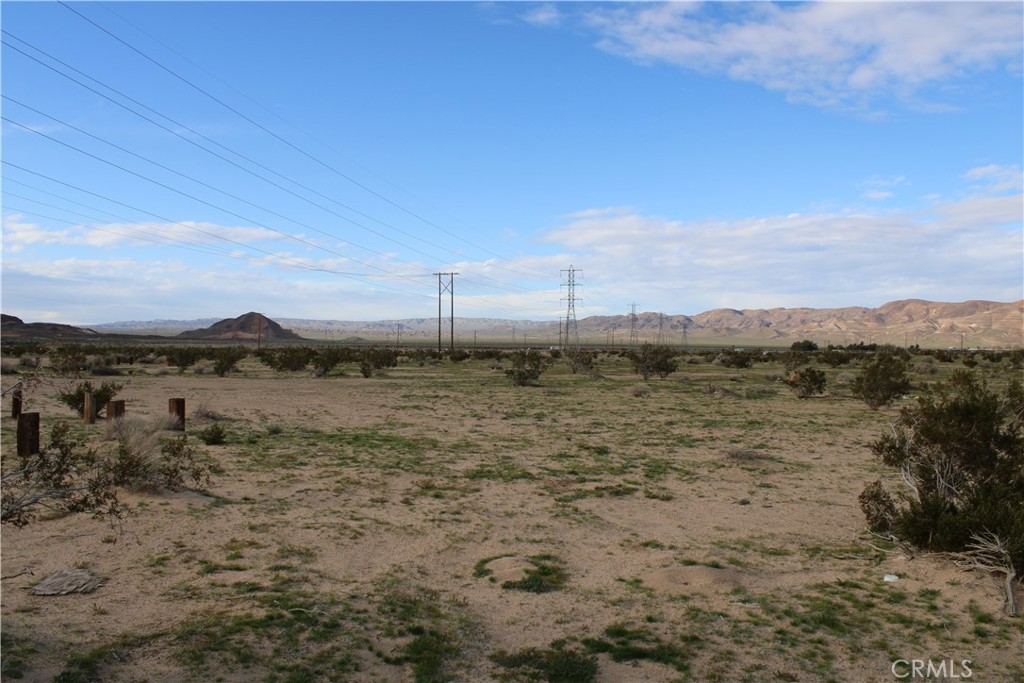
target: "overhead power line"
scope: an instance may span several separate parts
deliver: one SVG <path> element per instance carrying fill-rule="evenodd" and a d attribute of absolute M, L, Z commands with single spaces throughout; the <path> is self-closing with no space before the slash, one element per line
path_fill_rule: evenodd
<path fill-rule="evenodd" d="M 62 0 L 58 0 L 58 3 L 113 39 L 180 81 L 290 148 L 350 183 L 416 219 L 450 236 L 494 257 L 505 260 L 501 255 L 471 241 L 424 217 L 351 177 L 318 157 L 307 151 L 250 117 L 130 43 L 97 22 L 70 6 Z"/>

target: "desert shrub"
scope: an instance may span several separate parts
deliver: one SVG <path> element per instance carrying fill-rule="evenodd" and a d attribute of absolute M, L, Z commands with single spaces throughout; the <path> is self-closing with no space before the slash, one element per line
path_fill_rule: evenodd
<path fill-rule="evenodd" d="M 713 363 L 720 366 L 740 369 L 751 368 L 753 364 L 753 357 L 751 353 L 743 351 L 723 351 L 714 358 Z"/>
<path fill-rule="evenodd" d="M 82 381 L 70 389 L 58 391 L 58 399 L 63 403 L 77 412 L 80 416 L 84 415 L 85 394 L 92 394 L 98 416 L 106 407 L 108 402 L 114 398 L 123 388 L 123 384 L 115 382 L 103 382 L 99 387 L 95 387 L 91 381 Z"/>
<path fill-rule="evenodd" d="M 637 398 L 645 398 L 651 396 L 651 388 L 646 385 L 640 384 L 633 387 L 631 391 L 631 395 Z"/>
<path fill-rule="evenodd" d="M 1019 381 L 1012 382 L 1002 395 L 990 389 L 984 380 L 967 371 L 958 370 L 947 381 L 935 384 L 919 397 L 916 406 L 903 408 L 891 431 L 872 444 L 872 450 L 885 464 L 899 469 L 909 491 L 900 505 L 876 483 L 861 493 L 861 506 L 872 527 L 888 527 L 899 537 L 919 547 L 939 551 L 964 551 L 981 534 L 992 534 L 1006 543 L 1010 559 L 1019 574 L 1024 572 L 1024 392 Z"/>
<path fill-rule="evenodd" d="M 222 424 L 214 423 L 196 433 L 197 437 L 206 445 L 221 445 L 226 443 L 227 435 L 227 430 Z"/>
<path fill-rule="evenodd" d="M 312 348 L 301 346 L 290 346 L 285 347 L 262 349 L 256 354 L 260 361 L 277 372 L 301 371 L 312 361 L 316 353 Z"/>
<path fill-rule="evenodd" d="M 644 380 L 648 380 L 652 374 L 656 374 L 663 379 L 678 369 L 678 362 L 673 351 L 669 347 L 655 345 L 645 342 L 639 349 L 630 353 L 630 360 L 636 373 L 641 375 Z"/>
<path fill-rule="evenodd" d="M 88 368 L 88 359 L 83 349 L 77 346 L 71 345 L 58 345 L 49 349 L 48 354 L 50 364 L 57 373 L 62 374 L 77 374 Z"/>
<path fill-rule="evenodd" d="M 572 373 L 575 374 L 579 372 L 592 372 L 595 368 L 596 353 L 592 351 L 584 349 L 567 349 L 564 354 Z M 557 350 L 551 350 L 551 358 L 556 359 Z"/>
<path fill-rule="evenodd" d="M 843 365 L 849 364 L 853 358 L 853 354 L 849 352 L 832 347 L 831 346 L 818 354 L 818 359 L 822 362 L 834 368 Z"/>
<path fill-rule="evenodd" d="M 223 347 L 215 350 L 213 356 L 214 363 L 213 370 L 220 377 L 224 377 L 229 373 L 236 369 L 236 364 L 248 356 L 248 350 L 242 347 Z"/>
<path fill-rule="evenodd" d="M 824 393 L 826 385 L 826 377 L 824 372 L 811 367 L 805 367 L 792 373 L 786 381 L 794 390 L 799 398 L 807 398 Z"/>
<path fill-rule="evenodd" d="M 359 364 L 360 374 L 365 378 L 369 378 L 373 376 L 374 370 L 374 366 L 370 361 L 366 360 L 362 360 Z"/>
<path fill-rule="evenodd" d="M 349 349 L 341 347 L 325 347 L 317 350 L 311 361 L 318 376 L 325 376 L 339 364 L 352 360 L 352 355 Z"/>
<path fill-rule="evenodd" d="M 376 347 L 373 347 L 364 351 L 360 362 L 369 364 L 372 369 L 378 370 L 391 367 L 396 367 L 398 355 L 396 351 L 392 349 Z"/>
<path fill-rule="evenodd" d="M 799 368 L 811 364 L 811 357 L 808 353 L 801 351 L 791 351 L 777 354 L 777 358 L 782 364 L 788 373 L 795 373 Z"/>
<path fill-rule="evenodd" d="M 875 354 L 864 363 L 859 374 L 851 385 L 851 392 L 854 396 L 863 400 L 871 409 L 876 410 L 891 403 L 897 398 L 909 392 L 912 386 L 908 376 L 909 362 L 906 357 L 891 353 L 881 352 Z"/>
<path fill-rule="evenodd" d="M 22 526 L 36 519 L 41 509 L 69 513 L 87 511 L 98 517 L 105 516 L 120 517 L 125 509 L 117 499 L 115 479 L 107 463 L 95 450 L 86 448 L 83 441 L 73 439 L 70 435 L 70 425 L 58 424 L 52 429 L 48 443 L 38 453 L 23 457 L 14 469 L 3 474 L 0 501 L 0 523 Z"/>
<path fill-rule="evenodd" d="M 818 346 L 815 342 L 806 339 L 793 343 L 790 348 L 792 352 L 813 352 L 818 350 Z"/>
<path fill-rule="evenodd" d="M 110 471 L 116 485 L 138 490 L 181 490 L 189 482 L 199 486 L 209 480 L 209 468 L 197 462 L 195 450 L 187 443 L 187 436 L 183 434 L 174 438 L 168 439 L 162 435 L 168 424 L 168 419 L 150 420 L 134 419 L 120 421 L 115 430 L 117 445 L 115 454 L 110 464 Z"/>
<path fill-rule="evenodd" d="M 168 364 L 177 367 L 181 375 L 185 370 L 196 363 L 205 356 L 205 351 L 197 347 L 174 347 L 167 350 L 165 354 Z"/>
<path fill-rule="evenodd" d="M 511 367 L 504 371 L 515 386 L 523 386 L 535 384 L 552 363 L 552 359 L 536 350 L 529 349 L 514 352 L 510 357 Z"/>
<path fill-rule="evenodd" d="M 471 354 L 467 351 L 463 349 L 451 349 L 448 354 L 448 358 L 453 362 L 462 362 L 470 358 L 471 358 Z"/>

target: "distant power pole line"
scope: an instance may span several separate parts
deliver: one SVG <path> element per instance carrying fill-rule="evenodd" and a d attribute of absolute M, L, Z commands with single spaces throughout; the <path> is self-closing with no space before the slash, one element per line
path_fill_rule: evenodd
<path fill-rule="evenodd" d="M 657 344 L 660 346 L 664 345 L 664 314 L 659 312 L 659 322 Z"/>
<path fill-rule="evenodd" d="M 447 273 L 435 273 L 438 277 L 439 294 L 438 303 L 438 352 L 442 353 L 442 296 L 445 291 L 449 292 L 451 312 L 450 321 L 450 349 L 454 349 L 454 277 L 460 273 L 449 272 Z M 446 276 L 448 278 L 447 282 L 443 281 Z"/>
<path fill-rule="evenodd" d="M 632 348 L 636 346 L 637 340 L 637 315 L 636 313 L 637 305 L 634 301 L 630 306 L 630 312 L 629 316 L 630 328 L 629 346 Z"/>
<path fill-rule="evenodd" d="M 579 351 L 579 338 L 577 321 L 575 311 L 575 304 L 576 300 L 575 289 L 575 274 L 582 271 L 575 270 L 571 264 L 569 269 L 560 271 L 562 273 L 567 273 L 567 278 L 564 285 L 567 289 L 567 305 L 565 323 L 563 350 L 567 351 L 571 350 L 575 351 Z"/>

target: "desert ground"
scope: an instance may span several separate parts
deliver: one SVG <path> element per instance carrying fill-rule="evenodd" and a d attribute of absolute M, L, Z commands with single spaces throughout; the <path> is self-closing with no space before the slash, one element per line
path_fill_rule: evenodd
<path fill-rule="evenodd" d="M 131 513 L 118 522 L 52 513 L 22 528 L 4 526 L 2 540 L 3 679 L 77 681 L 897 681 L 898 660 L 944 662 L 946 677 L 988 681 L 1024 681 L 1024 620 L 1006 616 L 997 579 L 963 571 L 947 558 L 919 553 L 868 533 L 856 496 L 876 478 L 898 489 L 898 476 L 875 459 L 868 445 L 884 433 L 899 406 L 872 411 L 848 392 L 857 367 L 828 368 L 826 394 L 801 400 L 780 380 L 785 371 L 777 362 L 730 370 L 693 355 L 667 378 L 641 381 L 624 358 L 601 355 L 595 375 L 576 375 L 557 363 L 533 386 L 513 386 L 492 360 L 405 362 L 367 379 L 352 365 L 317 379 L 309 371 L 277 373 L 250 356 L 225 378 L 195 366 L 183 373 L 160 364 L 123 366 L 123 376 L 92 379 L 121 381 L 128 419 L 154 425 L 166 416 L 169 398 L 185 397 L 188 441 L 211 470 L 209 484 L 176 492 L 122 491 Z M 104 419 L 87 426 L 57 398 L 53 379 L 26 393 L 25 409 L 41 413 L 43 436 L 62 421 L 101 452 L 116 448 Z M 105 582 L 93 592 L 41 597 L 27 589 L 59 569 L 84 568 Z M 15 428 L 5 401 L 2 440 L 6 471 L 14 455 Z M 225 443 L 207 445 L 201 437 L 214 424 L 226 429 Z M 914 383 L 934 380 L 949 368 L 924 366 Z M 979 371 L 1005 377 L 1009 369 L 983 366 Z M 23 375 L 3 375 L 5 390 Z"/>

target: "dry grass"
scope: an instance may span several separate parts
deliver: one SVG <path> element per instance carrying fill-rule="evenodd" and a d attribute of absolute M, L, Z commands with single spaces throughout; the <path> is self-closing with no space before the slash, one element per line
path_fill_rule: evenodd
<path fill-rule="evenodd" d="M 893 659 L 971 659 L 978 680 L 1012 680 L 1023 675 L 1016 654 L 1024 644 L 1022 624 L 999 613 L 1000 587 L 962 572 L 947 559 L 911 554 L 865 534 L 856 496 L 867 482 L 889 476 L 866 448 L 892 418 L 836 390 L 828 399 L 800 400 L 777 388 L 778 364 L 740 370 L 688 362 L 687 377 L 639 385 L 624 359 L 600 358 L 601 381 L 574 375 L 557 364 L 533 387 L 514 387 L 484 361 L 425 365 L 402 363 L 384 378 L 361 378 L 355 365 L 338 369 L 325 379 L 275 374 L 251 359 L 227 379 L 205 374 L 125 377 L 129 419 L 117 429 L 142 452 L 159 438 L 169 396 L 187 398 L 190 439 L 216 474 L 208 488 L 175 494 L 126 492 L 133 513 L 118 530 L 80 515 L 53 519 L 2 534 L 4 567 L 33 567 L 37 577 L 84 562 L 108 583 L 90 596 L 35 597 L 22 590 L 33 578 L 25 574 L 3 582 L 4 659 L 31 680 L 208 680 L 528 680 L 562 667 L 597 681 L 888 680 Z M 66 419 L 101 449 L 112 447 L 101 426 L 84 427 L 51 397 L 39 392 L 28 397 L 44 416 L 44 426 Z M 229 426 L 223 445 L 203 445 L 197 439 L 199 416 Z M 541 585 L 538 576 L 558 589 L 533 592 L 501 587 Z M 4 417 L 3 448 L 12 445 L 11 419 Z"/>

